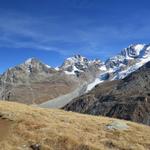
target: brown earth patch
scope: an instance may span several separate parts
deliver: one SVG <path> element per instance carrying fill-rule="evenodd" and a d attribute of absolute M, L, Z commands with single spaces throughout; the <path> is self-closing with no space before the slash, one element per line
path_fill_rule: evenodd
<path fill-rule="evenodd" d="M 12 123 L 11 121 L 7 119 L 2 117 L 1 115 L 0 118 L 0 141 L 4 140 L 7 136 L 9 133 L 10 128 Z"/>

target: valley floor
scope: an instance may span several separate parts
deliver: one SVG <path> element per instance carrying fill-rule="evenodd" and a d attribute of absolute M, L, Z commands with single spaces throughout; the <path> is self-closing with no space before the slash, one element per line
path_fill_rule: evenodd
<path fill-rule="evenodd" d="M 10 102 L 0 102 L 0 133 L 1 131 L 0 140 L 0 150 L 150 150 L 150 127 L 143 125 L 116 119 L 79 114 L 78 113 L 66 112 L 62 110 L 52 109 L 45 109 L 28 106 L 27 105 Z M 125 129 L 109 127 L 108 126 L 115 121 L 119 122 L 125 125 Z"/>

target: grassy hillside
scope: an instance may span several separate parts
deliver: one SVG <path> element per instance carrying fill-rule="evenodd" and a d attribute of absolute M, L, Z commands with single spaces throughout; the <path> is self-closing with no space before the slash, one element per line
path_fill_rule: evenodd
<path fill-rule="evenodd" d="M 8 102 L 0 102 L 0 150 L 63 150 L 150 150 L 150 127 L 130 122 L 124 121 L 119 121 L 127 124 L 128 128 L 124 130 L 114 129 L 109 129 L 107 126 L 112 122 L 118 119 L 113 119 L 102 117 L 98 117 L 86 115 L 79 114 L 70 112 L 66 112 L 62 110 L 58 110 L 52 109 L 53 110 L 46 109 L 36 108 L 26 105 Z"/>

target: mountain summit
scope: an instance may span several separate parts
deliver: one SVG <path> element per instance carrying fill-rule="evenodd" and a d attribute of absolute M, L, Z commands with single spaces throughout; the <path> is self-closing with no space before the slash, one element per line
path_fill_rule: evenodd
<path fill-rule="evenodd" d="M 38 66 L 42 65 L 42 66 L 47 68 L 51 68 L 49 65 L 42 63 L 39 59 L 35 58 L 30 58 L 26 60 L 24 64 L 24 65 L 31 66 Z"/>
<path fill-rule="evenodd" d="M 106 60 L 106 61 L 102 67 L 103 68 L 104 68 L 103 72 L 100 72 L 99 77 L 98 77 L 87 87 L 87 91 L 89 91 L 93 88 L 98 84 L 108 80 L 108 81 L 113 80 L 123 79 L 124 78 L 131 73 L 135 71 L 149 61 L 150 61 L 150 45 L 148 44 L 134 44 L 124 49 L 117 55 Z"/>
<path fill-rule="evenodd" d="M 130 65 L 132 64 L 130 63 L 135 61 L 135 63 L 149 61 L 150 59 L 150 45 L 140 44 L 133 44 L 135 45 L 130 45 L 129 47 L 122 50 L 121 53 L 113 57 L 108 59 L 105 64 L 108 69 L 116 69 L 125 65 Z"/>
<path fill-rule="evenodd" d="M 80 55 L 73 55 L 75 56 L 66 59 L 60 68 L 60 69 L 64 70 L 66 74 L 74 74 L 82 72 L 84 72 L 88 71 L 91 67 L 95 67 L 95 69 L 99 69 L 99 66 L 100 68 L 103 64 L 100 60 L 96 59 L 98 60 L 88 60 L 87 58 Z"/>

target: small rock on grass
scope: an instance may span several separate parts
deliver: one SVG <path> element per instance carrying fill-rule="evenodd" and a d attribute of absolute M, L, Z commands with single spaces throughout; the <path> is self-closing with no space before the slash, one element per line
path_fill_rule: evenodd
<path fill-rule="evenodd" d="M 41 146 L 38 144 L 34 144 L 29 147 L 33 150 L 41 150 Z"/>
<path fill-rule="evenodd" d="M 113 121 L 105 127 L 107 127 L 107 129 L 113 130 L 111 129 L 120 130 L 126 130 L 130 127 L 123 121 L 117 120 L 115 120 Z"/>

